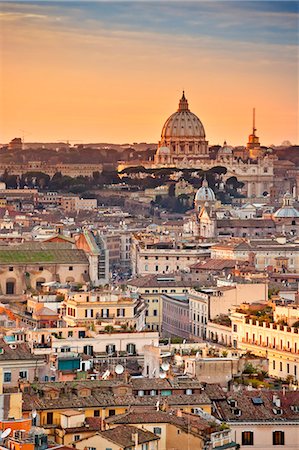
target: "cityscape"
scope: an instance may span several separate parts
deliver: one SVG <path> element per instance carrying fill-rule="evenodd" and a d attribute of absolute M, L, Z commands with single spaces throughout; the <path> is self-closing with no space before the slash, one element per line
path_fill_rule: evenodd
<path fill-rule="evenodd" d="M 1 34 L 0 183 L 0 450 L 222 450 L 226 449 L 295 450 L 299 448 L 299 208 L 298 69 L 299 3 L 295 1 L 64 1 L 4 2 L 0 5 Z"/>

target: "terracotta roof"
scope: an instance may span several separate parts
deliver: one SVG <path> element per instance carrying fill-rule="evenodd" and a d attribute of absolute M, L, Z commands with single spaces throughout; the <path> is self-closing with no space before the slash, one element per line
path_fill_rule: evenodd
<path fill-rule="evenodd" d="M 189 265 L 190 269 L 211 270 L 223 270 L 227 268 L 234 268 L 237 262 L 237 260 L 231 259 L 207 259 L 205 260 L 197 263 L 190 266 Z"/>
<path fill-rule="evenodd" d="M 133 447 L 135 443 L 132 439 L 132 434 L 138 434 L 138 444 L 141 444 L 160 439 L 160 437 L 149 431 L 144 430 L 133 426 L 121 425 L 115 428 L 100 432 L 99 434 L 103 437 L 119 445 L 123 448 Z"/>
<path fill-rule="evenodd" d="M 127 284 L 130 286 L 141 287 L 145 287 L 143 288 L 150 287 L 186 287 L 193 286 L 195 283 L 187 280 L 181 280 L 176 278 L 175 275 L 170 274 L 164 275 L 152 275 L 144 276 L 128 280 Z"/>
<path fill-rule="evenodd" d="M 284 395 L 283 392 L 279 391 L 261 390 L 263 391 L 255 390 L 250 391 L 246 390 L 244 390 L 237 392 L 230 392 L 226 393 L 226 399 L 216 401 L 219 413 L 221 419 L 230 422 L 251 421 L 249 422 L 260 421 L 273 421 L 277 422 L 281 421 L 292 420 L 299 422 L 299 391 L 286 391 Z M 277 407 L 273 401 L 273 395 L 280 399 L 281 406 Z M 228 399 L 235 400 L 236 404 L 235 407 L 229 404 Z M 298 412 L 293 410 L 292 406 L 296 406 L 298 408 Z M 236 414 L 236 409 L 241 411 L 240 415 Z"/>
<path fill-rule="evenodd" d="M 2 349 L 2 353 L 0 353 L 0 361 L 19 360 L 45 360 L 44 356 L 40 355 L 35 355 L 31 353 L 29 346 L 25 343 L 16 343 L 12 342 L 7 344 L 2 338 L 0 341 L 0 348 Z"/>

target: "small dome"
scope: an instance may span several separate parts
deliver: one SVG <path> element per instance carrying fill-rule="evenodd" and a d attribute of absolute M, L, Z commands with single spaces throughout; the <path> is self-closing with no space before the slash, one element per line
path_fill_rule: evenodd
<path fill-rule="evenodd" d="M 284 194 L 283 199 L 283 203 L 282 207 L 277 210 L 274 214 L 274 217 L 279 218 L 299 218 L 299 212 L 293 205 L 293 199 L 292 195 L 288 192 Z"/>
<path fill-rule="evenodd" d="M 274 213 L 274 217 L 279 218 L 299 218 L 299 212 L 296 208 L 292 207 L 281 207 Z"/>
<path fill-rule="evenodd" d="M 216 200 L 214 191 L 208 186 L 208 184 L 207 180 L 204 180 L 201 187 L 198 190 L 195 196 L 195 202 L 211 202 Z"/>
<path fill-rule="evenodd" d="M 170 155 L 170 149 L 168 147 L 164 146 L 160 147 L 159 147 L 156 154 L 159 155 Z"/>
<path fill-rule="evenodd" d="M 170 116 L 166 121 L 163 127 L 161 135 L 161 141 L 169 138 L 180 137 L 188 137 L 205 139 L 205 131 L 202 123 L 198 117 L 190 111 L 188 106 L 188 102 L 183 91 L 183 95 L 179 103 L 179 107 L 177 111 Z"/>

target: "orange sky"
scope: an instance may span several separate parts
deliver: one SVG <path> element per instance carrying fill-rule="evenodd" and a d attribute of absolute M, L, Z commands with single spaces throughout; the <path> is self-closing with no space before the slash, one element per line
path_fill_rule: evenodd
<path fill-rule="evenodd" d="M 293 11 L 258 11 L 254 22 L 247 23 L 247 35 L 231 33 L 246 12 L 242 10 L 225 15 L 220 9 L 218 23 L 208 9 L 197 15 L 175 8 L 152 11 L 147 15 L 146 4 L 135 4 L 140 21 L 134 20 L 127 4 L 98 3 L 88 8 L 82 1 L 61 6 L 48 2 L 42 5 L 9 3 L 1 5 L 0 16 L 2 22 L 1 41 L 1 87 L 0 142 L 4 143 L 16 136 L 25 136 L 25 141 L 77 140 L 83 142 L 158 142 L 163 124 L 167 117 L 176 110 L 181 91 L 185 89 L 191 111 L 199 116 L 205 127 L 207 138 L 212 145 L 226 141 L 233 145 L 244 145 L 251 130 L 252 107 L 256 107 L 258 136 L 263 145 L 279 144 L 286 139 L 298 144 L 298 106 L 296 49 L 291 32 L 294 25 Z M 202 18 L 204 14 L 211 21 L 210 30 L 194 22 L 194 17 Z M 286 36 L 273 38 L 278 21 Z M 264 28 L 273 19 L 273 31 Z M 259 39 L 253 38 L 259 30 Z"/>

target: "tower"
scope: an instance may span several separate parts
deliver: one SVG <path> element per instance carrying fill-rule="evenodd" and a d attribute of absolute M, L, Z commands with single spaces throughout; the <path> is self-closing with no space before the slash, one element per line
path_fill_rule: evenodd
<path fill-rule="evenodd" d="M 261 149 L 260 145 L 259 138 L 256 134 L 257 128 L 256 130 L 255 119 L 255 108 L 253 108 L 253 119 L 252 130 L 252 134 L 249 135 L 247 146 L 246 146 L 249 153 L 250 158 L 255 159 L 256 159 L 261 156 Z"/>

